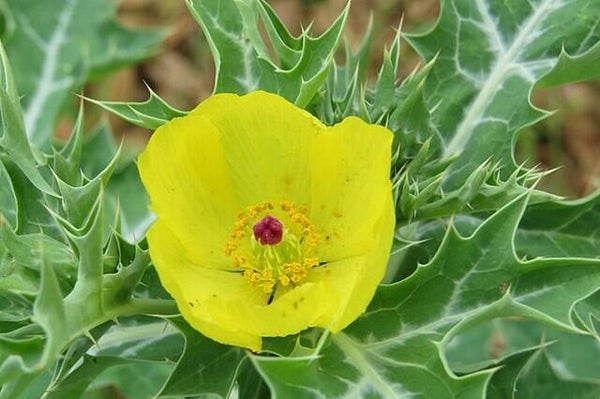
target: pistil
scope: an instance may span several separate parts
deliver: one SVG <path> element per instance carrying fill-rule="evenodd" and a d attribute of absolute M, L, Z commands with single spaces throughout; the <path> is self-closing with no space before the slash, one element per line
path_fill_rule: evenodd
<path fill-rule="evenodd" d="M 253 226 L 253 230 L 255 239 L 262 245 L 276 245 L 280 243 L 282 239 L 283 233 L 283 226 L 279 220 L 271 215 L 267 215 L 260 221 Z"/>

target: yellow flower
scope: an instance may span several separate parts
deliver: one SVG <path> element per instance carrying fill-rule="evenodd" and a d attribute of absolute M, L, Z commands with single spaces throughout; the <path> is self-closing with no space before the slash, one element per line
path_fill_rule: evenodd
<path fill-rule="evenodd" d="M 369 303 L 384 273 L 392 240 L 395 219 L 389 174 L 392 133 L 386 129 L 351 117 L 332 127 L 327 127 L 311 115 L 276 95 L 263 92 L 254 92 L 243 96 L 220 94 L 207 99 L 185 117 L 174 119 L 157 129 L 138 161 L 141 178 L 151 198 L 151 207 L 158 218 L 147 233 L 151 256 L 162 283 L 175 300 L 184 318 L 201 333 L 217 341 L 260 351 L 261 337 L 293 335 L 308 327 L 319 326 L 337 333 L 357 318 Z"/>

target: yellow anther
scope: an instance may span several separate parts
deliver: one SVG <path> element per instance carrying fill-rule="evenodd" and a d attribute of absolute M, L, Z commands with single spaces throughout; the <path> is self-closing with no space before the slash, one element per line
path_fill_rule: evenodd
<path fill-rule="evenodd" d="M 273 278 L 273 274 L 272 270 L 268 269 L 266 269 L 262 271 L 261 275 L 264 280 L 272 280 Z"/>
<path fill-rule="evenodd" d="M 287 212 L 288 211 L 292 210 L 294 207 L 293 203 L 289 201 L 282 201 L 280 206 L 282 210 Z"/>
<path fill-rule="evenodd" d="M 283 286 L 288 286 L 290 282 L 290 278 L 286 275 L 284 274 L 279 277 L 279 281 L 282 285 Z"/>
<path fill-rule="evenodd" d="M 248 225 L 248 218 L 244 217 L 238 218 L 235 223 L 235 229 L 242 229 Z"/>
<path fill-rule="evenodd" d="M 274 281 L 270 281 L 262 284 L 261 285 L 265 294 L 271 294 L 273 291 L 275 284 L 275 282 Z"/>
<path fill-rule="evenodd" d="M 307 240 L 306 240 L 308 245 L 312 247 L 316 247 L 318 244 L 320 240 L 320 236 L 319 235 L 315 233 L 312 233 L 308 235 Z"/>
<path fill-rule="evenodd" d="M 255 287 L 258 282 L 260 281 L 258 273 L 255 270 L 251 269 L 246 269 L 243 274 L 243 276 L 247 278 L 249 280 L 252 287 Z"/>
<path fill-rule="evenodd" d="M 235 254 L 233 258 L 233 261 L 234 267 L 240 267 L 247 263 L 247 258 L 244 256 L 237 254 Z"/>
<path fill-rule="evenodd" d="M 238 246 L 237 242 L 231 239 L 230 239 L 226 241 L 225 246 L 225 252 L 227 256 L 230 256 L 233 252 L 237 250 Z"/>
<path fill-rule="evenodd" d="M 248 216 L 253 219 L 257 217 L 260 211 L 261 210 L 257 207 L 259 206 L 249 206 L 247 210 Z"/>
<path fill-rule="evenodd" d="M 305 258 L 303 263 L 306 270 L 311 268 L 319 265 L 319 259 L 316 257 L 313 257 L 309 258 Z"/>

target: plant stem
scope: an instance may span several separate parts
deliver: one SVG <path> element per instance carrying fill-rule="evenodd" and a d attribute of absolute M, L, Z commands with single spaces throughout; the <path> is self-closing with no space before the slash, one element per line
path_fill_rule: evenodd
<path fill-rule="evenodd" d="M 152 299 L 132 298 L 126 308 L 124 313 L 128 315 L 135 314 L 162 315 L 167 316 L 171 316 L 179 314 L 179 311 L 174 300 L 164 299 Z"/>

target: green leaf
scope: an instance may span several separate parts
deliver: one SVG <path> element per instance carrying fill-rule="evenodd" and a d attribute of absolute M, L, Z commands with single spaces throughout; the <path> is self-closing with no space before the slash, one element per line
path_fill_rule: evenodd
<path fill-rule="evenodd" d="M 7 221 L 12 226 L 16 227 L 17 223 L 17 201 L 10 177 L 0 158 L 0 217 Z"/>
<path fill-rule="evenodd" d="M 58 385 L 52 387 L 46 391 L 44 397 L 49 399 L 76 398 L 80 397 L 90 383 L 102 372 L 108 368 L 129 363 L 130 361 L 121 357 L 112 357 L 104 356 L 98 357 L 85 355 L 83 358 L 83 363 Z"/>
<path fill-rule="evenodd" d="M 82 145 L 82 154 L 80 168 L 83 174 L 89 178 L 97 176 L 110 164 L 112 163 L 118 151 L 118 146 L 115 142 L 115 139 L 108 123 L 103 120 L 89 132 Z"/>
<path fill-rule="evenodd" d="M 366 87 L 367 69 L 373 36 L 373 22 L 371 18 L 356 54 L 352 50 L 351 46 L 347 43 L 344 48 L 345 56 L 345 65 L 342 66 L 334 63 L 322 88 L 319 92 L 320 96 L 316 97 L 307 109 L 314 114 L 322 121 L 328 125 L 332 125 L 339 122 L 344 118 L 351 115 L 360 117 L 368 121 L 373 119 L 366 107 Z M 391 90 L 394 91 L 394 82 L 391 82 Z"/>
<path fill-rule="evenodd" d="M 50 381 L 51 377 L 49 373 L 39 373 L 37 374 L 31 374 L 23 376 L 17 380 L 7 382 L 0 387 L 0 399 L 12 399 L 17 397 L 20 399 L 39 399 Z"/>
<path fill-rule="evenodd" d="M 23 96 L 24 116 L 29 139 L 35 147 L 48 149 L 54 127 L 62 106 L 72 92 L 77 90 L 92 75 L 137 61 L 151 54 L 162 36 L 159 32 L 140 32 L 120 27 L 112 20 L 115 7 L 115 1 L 95 0 L 50 0 L 42 2 L 35 0 L 6 0 L 7 5 L 15 21 L 15 29 L 3 39 L 8 54 L 17 73 L 15 77 L 19 93 Z"/>
<path fill-rule="evenodd" d="M 532 357 L 522 370 L 520 377 L 515 387 L 516 394 L 515 399 L 533 399 L 541 397 L 558 399 L 568 397 L 587 399 L 592 399 L 597 398 L 600 394 L 600 384 L 583 380 L 579 381 L 564 379 L 552 366 L 544 350 L 542 350 Z"/>
<path fill-rule="evenodd" d="M 31 316 L 31 305 L 30 301 L 22 296 L 14 293 L 22 292 L 26 290 L 30 291 L 32 287 L 28 287 L 24 290 L 21 283 L 13 283 L 11 277 L 13 276 L 3 276 L 0 285 L 0 291 L 2 294 L 0 297 L 0 333 L 6 330 L 9 331 L 20 326 L 25 322 L 28 322 Z M 18 322 L 16 323 L 6 323 L 4 322 Z"/>
<path fill-rule="evenodd" d="M 443 1 L 439 20 L 433 29 L 422 35 L 406 35 L 407 40 L 427 60 L 438 57 L 425 85 L 425 92 L 428 108 L 432 110 L 433 122 L 442 138 L 442 153 L 444 157 L 459 156 L 444 181 L 445 188 L 457 187 L 474 170 L 486 160 L 500 161 L 509 174 L 514 167 L 512 157 L 512 140 L 516 131 L 544 117 L 545 113 L 533 108 L 529 102 L 529 93 L 536 82 L 556 66 L 563 49 L 573 57 L 577 57 L 589 51 L 600 40 L 600 29 L 596 16 L 600 14 L 600 2 L 587 0 L 481 1 L 472 2 L 455 0 Z M 567 76 L 567 72 L 560 72 L 561 76 Z"/>
<path fill-rule="evenodd" d="M 15 163 L 38 189 L 48 194 L 55 195 L 54 191 L 43 177 L 38 170 L 34 155 L 27 140 L 19 99 L 13 79 L 12 71 L 6 54 L 4 48 L 0 42 L 0 145 L 0 162 L 8 162 L 1 159 L 4 152 L 10 157 L 10 161 Z"/>
<path fill-rule="evenodd" d="M 55 224 L 47 206 L 53 207 L 57 206 L 58 198 L 47 196 L 34 185 L 22 169 L 21 169 L 9 159 L 4 159 L 4 164 L 11 179 L 13 189 L 15 194 L 17 209 L 16 231 L 20 234 L 37 233 L 41 231 L 45 234 L 60 240 L 60 232 Z"/>
<path fill-rule="evenodd" d="M 67 142 L 62 147 L 59 151 L 54 149 L 52 158 L 53 164 L 52 169 L 56 179 L 71 186 L 80 186 L 84 185 L 83 176 L 81 172 L 81 162 L 82 148 L 84 133 L 84 125 L 83 104 L 81 103 L 75 124 Z"/>
<path fill-rule="evenodd" d="M 525 366 L 536 353 L 539 349 L 533 349 L 515 353 L 503 362 L 503 366 L 495 372 L 489 383 L 486 398 L 489 399 L 499 399 L 514 398 L 515 385 L 520 376 L 522 370 Z"/>
<path fill-rule="evenodd" d="M 577 303 L 574 310 L 575 320 L 580 322 L 583 328 L 592 333 L 598 338 L 600 335 L 600 290 L 589 297 Z"/>
<path fill-rule="evenodd" d="M 541 347 L 549 344 L 544 335 L 548 329 L 538 323 L 520 318 L 498 318 L 463 331 L 452 338 L 447 344 L 445 354 L 450 369 L 457 374 L 465 374 L 475 372 L 479 369 L 497 367 L 512 362 L 515 355 L 526 353 L 530 354 Z"/>
<path fill-rule="evenodd" d="M 186 115 L 186 112 L 174 108 L 169 105 L 152 90 L 148 88 L 150 95 L 147 101 L 141 102 L 121 102 L 103 101 L 86 98 L 86 100 L 98 105 L 110 112 L 131 123 L 150 130 L 154 130 L 165 123 L 174 118 Z"/>
<path fill-rule="evenodd" d="M 348 14 L 348 7 L 344 10 L 327 31 L 317 38 L 312 37 L 305 31 L 297 38 L 292 38 L 265 1 L 245 2 L 230 0 L 224 0 L 209 2 L 197 0 L 186 0 L 189 10 L 202 28 L 211 48 L 216 68 L 214 93 L 229 92 L 242 94 L 255 90 L 262 90 L 279 94 L 300 107 L 304 107 L 311 101 L 326 78 Z M 257 31 L 258 15 L 262 16 L 274 49 L 281 61 L 279 64 L 268 55 L 265 45 Z"/>
<path fill-rule="evenodd" d="M 58 354 L 63 348 L 65 339 L 68 335 L 67 321 L 67 317 L 63 303 L 63 297 L 55 274 L 53 270 L 47 263 L 43 263 L 42 268 L 42 274 L 39 294 L 36 299 L 33 310 L 33 320 L 43 328 L 46 334 L 46 341 L 43 354 L 37 364 L 29 366 L 27 372 L 40 371 L 55 360 Z"/>
<path fill-rule="evenodd" d="M 544 257 L 564 257 L 597 258 L 600 241 L 598 237 L 598 208 L 600 204 L 600 193 L 596 193 L 583 199 L 564 201 L 550 201 L 542 202 L 528 206 L 516 232 L 515 245 L 516 252 L 519 256 L 527 258 Z M 418 228 L 418 234 L 411 238 L 418 241 L 427 239 L 428 243 L 411 248 L 408 263 L 426 262 L 430 259 L 440 242 L 446 227 L 446 222 L 434 221 L 430 223 L 423 223 Z M 464 235 L 470 235 L 483 221 L 485 214 L 474 214 L 469 216 L 463 215 L 454 217 L 454 226 Z"/>
<path fill-rule="evenodd" d="M 514 354 L 527 353 L 543 349 L 552 366 L 563 378 L 573 380 L 584 380 L 600 384 L 600 348 L 597 344 L 597 338 L 593 336 L 567 333 L 549 328 L 537 323 L 525 319 L 515 318 L 508 319 L 496 319 L 467 330 L 455 336 L 448 344 L 446 351 L 449 367 L 454 371 L 461 374 L 475 371 L 482 368 L 504 366 L 513 361 Z M 514 375 L 513 383 L 519 378 L 514 369 L 508 373 Z"/>
<path fill-rule="evenodd" d="M 34 234 L 18 235 L 7 225 L 1 222 L 0 227 L 0 236 L 10 258 L 15 273 L 20 274 L 27 270 L 34 272 L 38 277 L 43 269 L 43 264 L 48 264 L 60 280 L 64 289 L 70 288 L 76 273 L 75 262 L 75 255 L 67 245 L 43 234 Z"/>
<path fill-rule="evenodd" d="M 115 227 L 120 228 L 120 233 L 124 238 L 130 242 L 139 242 L 144 236 L 146 231 L 155 218 L 149 207 L 149 199 L 145 189 L 141 182 L 136 163 L 131 163 L 121 170 L 117 171 L 111 179 L 106 190 L 106 199 L 108 212 L 112 209 L 118 210 L 120 217 L 120 225 Z"/>
<path fill-rule="evenodd" d="M 518 252 L 528 257 L 544 256 L 549 257 L 584 257 L 593 258 L 598 256 L 600 245 L 600 191 L 586 198 L 572 201 L 554 201 L 537 204 L 528 208 L 519 226 L 517 244 Z"/>
<path fill-rule="evenodd" d="M 48 398 L 68 398 L 83 397 L 84 390 L 110 385 L 118 387 L 120 391 L 129 398 L 147 398 L 156 394 L 172 369 L 174 364 L 168 359 L 181 350 L 182 340 L 178 332 L 173 328 L 165 328 L 166 322 L 157 322 L 156 319 L 139 317 L 125 320 L 108 328 L 108 322 L 90 333 L 97 339 L 83 339 L 83 345 L 72 345 L 65 356 L 69 361 L 61 365 L 61 375 L 55 375 L 48 393 Z"/>
<path fill-rule="evenodd" d="M 114 397 L 114 395 L 119 395 L 128 399 L 140 399 L 155 398 L 161 387 L 173 368 L 171 364 L 156 362 L 133 362 L 131 361 L 127 364 L 110 368 L 103 373 L 96 379 L 82 398 L 83 399 Z M 93 396 L 97 391 L 100 391 L 99 395 Z"/>
<path fill-rule="evenodd" d="M 398 31 L 389 50 L 385 50 L 383 56 L 383 62 L 378 75 L 373 92 L 373 104 L 369 108 L 372 120 L 380 120 L 386 113 L 390 113 L 393 108 L 397 103 L 396 92 L 396 84 L 398 77 L 398 69 L 400 61 L 400 37 L 401 30 L 398 26 Z M 414 84 L 418 80 L 414 75 L 408 77 L 403 83 L 404 88 L 408 87 L 409 82 Z M 429 67 L 424 68 L 425 73 L 420 73 L 419 76 L 426 76 Z M 410 92 L 411 94 L 420 91 L 415 87 Z M 404 105 L 404 100 L 400 105 Z"/>
<path fill-rule="evenodd" d="M 175 369 L 160 394 L 167 397 L 176 396 L 199 396 L 203 395 L 213 397 L 228 398 L 234 387 L 238 371 L 246 356 L 242 349 L 219 344 L 203 336 L 193 329 L 182 319 L 172 319 L 173 324 L 181 331 L 185 338 L 185 346 L 184 351 Z"/>
<path fill-rule="evenodd" d="M 175 364 L 179 359 L 184 347 L 185 342 L 184 337 L 177 328 L 171 325 L 168 321 L 144 316 L 138 316 L 122 319 L 119 323 L 114 325 L 100 337 L 95 345 L 88 353 L 99 356 L 124 356 L 132 359 L 152 361 L 168 361 Z"/>
<path fill-rule="evenodd" d="M 600 42 L 598 42 L 587 51 L 578 55 L 572 56 L 565 51 L 561 52 L 560 57 L 557 64 L 553 70 L 542 78 L 538 85 L 543 87 L 559 85 L 585 80 L 589 80 L 600 77 L 600 72 L 597 68 L 589 67 L 600 64 Z"/>
<path fill-rule="evenodd" d="M 245 361 L 241 367 L 237 381 L 238 393 L 238 398 L 251 399 L 262 399 L 271 397 L 270 392 L 268 387 L 251 362 Z"/>
<path fill-rule="evenodd" d="M 7 98 L 15 104 L 19 104 L 19 97 L 17 88 L 14 79 L 11 67 L 3 44 L 0 42 L 0 87 L 6 92 Z"/>
<path fill-rule="evenodd" d="M 252 359 L 276 395 L 312 398 L 322 392 L 328 397 L 341 397 L 350 393 L 380 397 L 408 394 L 439 398 L 471 397 L 483 395 L 491 370 L 482 370 L 459 378 L 449 373 L 444 364 L 443 349 L 457 333 L 497 317 L 523 317 L 574 332 L 582 332 L 573 322 L 571 312 L 575 303 L 596 291 L 600 283 L 600 260 L 574 259 L 537 259 L 525 262 L 515 257 L 513 240 L 518 223 L 527 203 L 527 196 L 521 196 L 500 210 L 478 227 L 472 235 L 463 237 L 453 228 L 448 229 L 438 250 L 429 263 L 418 267 L 410 277 L 391 285 L 381 286 L 366 313 L 342 333 L 332 336 L 330 344 L 310 357 L 275 358 L 257 357 Z"/>

